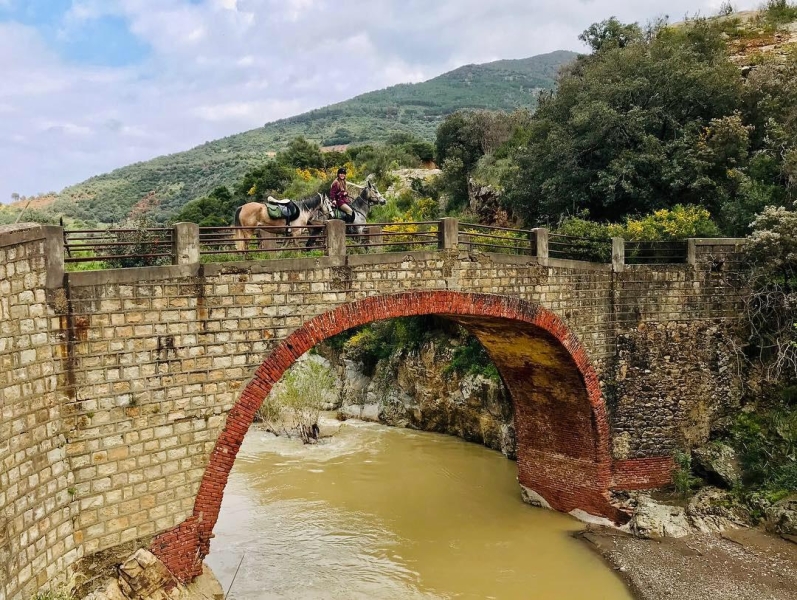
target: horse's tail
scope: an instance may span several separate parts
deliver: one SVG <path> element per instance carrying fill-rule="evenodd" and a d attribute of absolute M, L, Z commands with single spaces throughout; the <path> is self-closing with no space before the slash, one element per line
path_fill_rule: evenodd
<path fill-rule="evenodd" d="M 240 218 L 240 214 L 242 207 L 238 207 L 235 211 L 234 216 L 234 226 L 239 227 L 241 226 Z"/>

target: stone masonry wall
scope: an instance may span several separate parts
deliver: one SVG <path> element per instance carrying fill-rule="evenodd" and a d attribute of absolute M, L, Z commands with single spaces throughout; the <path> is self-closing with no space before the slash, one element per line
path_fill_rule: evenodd
<path fill-rule="evenodd" d="M 623 272 L 617 274 L 616 303 L 616 350 L 614 367 L 606 378 L 613 429 L 613 453 L 616 459 L 669 454 L 677 447 L 694 447 L 707 439 L 712 424 L 739 404 L 741 386 L 731 341 L 739 334 L 731 324 L 736 322 L 741 290 L 725 273 L 711 271 L 709 250 L 700 247 L 696 266 L 626 266 Z"/>
<path fill-rule="evenodd" d="M 39 226 L 13 228 L 0 227 L 0 598 L 29 598 L 42 586 L 64 582 L 69 569 L 80 557 L 80 537 L 74 533 L 73 522 L 78 508 L 65 451 L 66 435 L 63 392 L 59 387 L 61 368 L 61 322 L 48 305 L 46 236 Z"/>
<path fill-rule="evenodd" d="M 451 251 L 190 265 L 67 274 L 61 298 L 51 290 L 49 306 L 40 305 L 45 292 L 42 282 L 24 281 L 7 302 L 18 307 L 9 326 L 4 319 L 1 342 L 3 397 L 0 443 L 0 476 L 20 482 L 19 462 L 36 462 L 40 476 L 24 485 L 45 485 L 45 508 L 38 513 L 56 533 L 40 543 L 49 562 L 37 549 L 7 570 L 16 582 L 5 587 L 8 599 L 23 598 L 21 590 L 33 577 L 39 583 L 52 580 L 60 567 L 126 543 L 142 543 L 190 518 L 204 470 L 227 415 L 255 370 L 281 341 L 311 318 L 353 301 L 412 290 L 447 290 L 508 296 L 540 304 L 559 316 L 582 343 L 601 378 L 613 429 L 615 458 L 632 460 L 653 456 L 652 469 L 665 474 L 669 463 L 658 459 L 679 439 L 695 440 L 705 433 L 702 424 L 690 435 L 680 434 L 694 423 L 693 407 L 722 392 L 725 376 L 711 352 L 698 359 L 705 376 L 696 388 L 676 377 L 677 366 L 696 363 L 692 350 L 662 354 L 663 348 L 645 346 L 664 337 L 671 346 L 701 338 L 706 327 L 725 336 L 737 300 L 707 265 L 613 270 L 610 265 Z M 25 532 L 34 526 L 33 509 L 43 503 L 10 498 L 4 484 L 0 490 L 0 516 L 15 524 L 9 539 L 28 542 Z M 36 418 L 45 421 L 46 438 L 11 453 L 22 418 L 27 432 L 36 431 Z M 14 242 L 13 234 L 4 234 L 0 248 L 23 248 L 35 258 L 40 281 L 43 275 L 42 244 Z M 36 358 L 24 380 L 17 366 L 33 357 L 23 344 L 36 345 Z M 665 413 L 658 413 L 660 389 L 677 387 L 679 392 L 668 392 Z M 19 399 L 24 384 L 42 400 Z M 682 338 L 669 334 L 683 325 L 692 333 Z M 666 426 L 650 424 L 666 414 Z M 0 556 L 5 539 L 0 519 Z M 631 461 L 627 478 L 635 478 Z M 27 333 L 33 318 L 35 332 Z"/>

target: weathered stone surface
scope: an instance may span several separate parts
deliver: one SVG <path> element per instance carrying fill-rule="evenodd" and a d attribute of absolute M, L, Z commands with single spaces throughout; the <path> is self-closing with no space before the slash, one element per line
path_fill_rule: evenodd
<path fill-rule="evenodd" d="M 108 582 L 103 589 L 91 593 L 82 600 L 224 600 L 224 593 L 222 587 L 211 570 L 207 565 L 203 565 L 203 573 L 192 582 L 186 586 L 174 582 L 173 578 L 169 577 L 164 581 L 165 587 L 159 587 L 145 596 L 140 596 L 130 591 L 132 595 L 124 594 L 120 585 L 122 579 L 113 579 Z M 141 563 L 131 557 L 123 566 L 127 569 L 137 570 L 132 563 L 136 563 L 140 567 Z M 149 565 L 148 569 L 151 570 L 154 563 L 148 557 L 140 556 L 144 563 Z M 142 567 L 141 572 L 145 571 Z"/>
<path fill-rule="evenodd" d="M 637 500 L 636 510 L 629 524 L 631 532 L 638 537 L 643 538 L 684 537 L 690 533 L 690 526 L 686 516 L 686 510 L 682 507 L 661 504 L 646 495 L 640 495 Z"/>
<path fill-rule="evenodd" d="M 703 533 L 714 532 L 720 532 L 730 529 L 746 526 L 751 521 L 748 513 L 733 498 L 727 491 L 712 487 L 704 487 L 690 499 L 686 512 L 690 525 L 696 530 Z"/>
<path fill-rule="evenodd" d="M 765 513 L 766 517 L 766 526 L 769 531 L 776 533 L 789 540 L 797 543 L 797 496 L 792 496 L 779 501 L 767 508 Z"/>
<path fill-rule="evenodd" d="M 174 590 L 178 586 L 178 582 L 163 563 L 149 551 L 144 549 L 140 549 L 119 567 L 119 586 L 123 593 L 131 600 L 158 600 L 170 598 L 175 598 L 179 596 L 179 590 Z"/>
<path fill-rule="evenodd" d="M 393 426 L 406 427 L 455 435 L 500 451 L 511 458 L 515 458 L 516 448 L 512 403 L 507 391 L 500 380 L 492 380 L 480 375 L 462 375 L 447 371 L 454 347 L 450 342 L 436 340 L 425 344 L 417 351 L 402 354 L 379 363 L 372 378 L 364 374 L 359 363 L 343 358 L 341 370 L 345 373 L 340 412 L 342 416 L 382 422 Z"/>
<path fill-rule="evenodd" d="M 734 449 L 726 444 L 713 442 L 704 446 L 694 449 L 692 453 L 692 466 L 696 473 L 702 476 L 713 484 L 730 489 L 739 484 L 741 477 L 741 469 Z"/>

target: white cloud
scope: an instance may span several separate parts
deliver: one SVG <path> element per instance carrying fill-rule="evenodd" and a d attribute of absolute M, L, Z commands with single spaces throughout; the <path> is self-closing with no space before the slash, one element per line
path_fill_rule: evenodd
<path fill-rule="evenodd" d="M 133 34 L 152 51 L 143 63 L 127 68 L 92 68 L 65 62 L 54 52 L 41 32 L 15 23 L 0 23 L 0 68 L 4 81 L 0 96 L 0 201 L 7 201 L 11 192 L 29 194 L 56 189 L 123 165 L 183 149 L 392 84 L 426 79 L 461 65 L 503 58 L 519 58 L 559 49 L 583 49 L 576 36 L 591 23 L 615 15 L 623 21 L 644 21 L 666 13 L 678 21 L 687 12 L 715 10 L 719 0 L 496 0 L 490 3 L 480 0 L 206 0 L 198 4 L 185 0 L 74 0 L 58 33 L 75 40 L 86 22 L 109 15 L 123 19 Z M 761 0 L 735 1 L 739 9 L 755 7 Z"/>

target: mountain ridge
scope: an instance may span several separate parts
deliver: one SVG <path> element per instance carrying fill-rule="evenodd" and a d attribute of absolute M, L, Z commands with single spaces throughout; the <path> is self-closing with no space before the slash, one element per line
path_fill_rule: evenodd
<path fill-rule="evenodd" d="M 394 133 L 406 133 L 432 141 L 437 126 L 446 115 L 461 109 L 509 110 L 535 107 L 537 91 L 553 88 L 558 68 L 575 59 L 578 53 L 561 50 L 522 59 L 505 59 L 482 64 L 464 65 L 424 82 L 399 84 L 359 95 L 347 100 L 265 124 L 261 127 L 206 142 L 184 151 L 130 164 L 63 189 L 51 205 L 52 210 L 83 219 L 102 213 L 104 222 L 121 220 L 136 202 L 152 192 L 158 196 L 165 211 L 173 212 L 189 201 L 207 194 L 218 185 L 230 185 L 239 180 L 245 172 L 267 160 L 270 153 L 278 151 L 300 135 L 323 146 L 382 142 Z"/>

